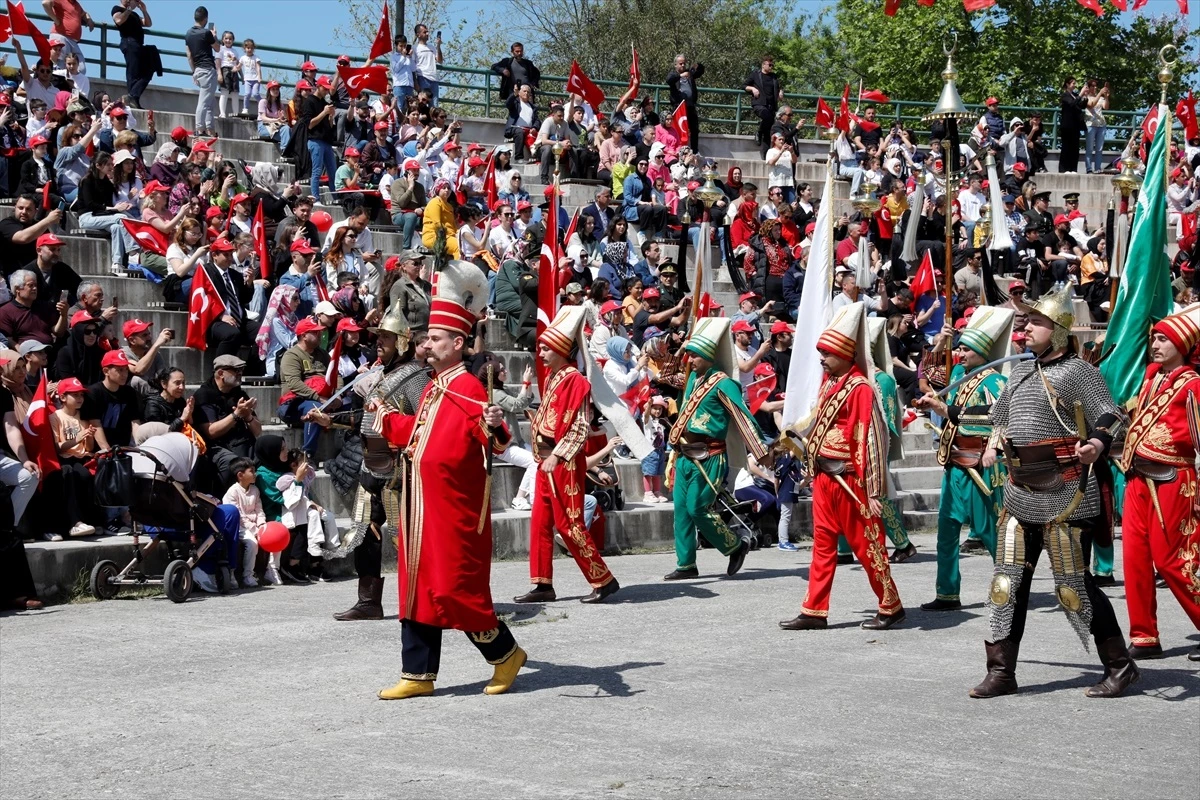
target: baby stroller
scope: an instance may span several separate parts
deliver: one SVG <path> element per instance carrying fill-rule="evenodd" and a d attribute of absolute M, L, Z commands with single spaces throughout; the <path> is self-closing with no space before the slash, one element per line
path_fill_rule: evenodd
<path fill-rule="evenodd" d="M 116 448 L 97 457 L 97 503 L 109 507 L 128 507 L 132 520 L 133 559 L 121 570 L 114 561 L 104 560 L 95 565 L 90 575 L 90 591 L 99 600 L 113 599 L 122 586 L 162 586 L 167 597 L 178 604 L 186 601 L 193 588 L 192 569 L 210 547 L 223 542 L 222 532 L 212 518 L 217 506 L 217 499 L 190 490 L 190 475 L 198 455 L 196 445 L 183 433 L 168 433 L 151 437 L 137 448 Z M 168 562 L 162 575 L 147 574 L 143 562 L 158 548 L 165 548 Z M 224 593 L 226 569 L 217 569 L 215 575 L 219 590 Z M 142 548 L 139 537 L 149 534 L 152 540 Z M 224 553 L 226 548 L 218 546 L 217 553 Z M 228 566 L 223 559 L 219 566 Z"/>

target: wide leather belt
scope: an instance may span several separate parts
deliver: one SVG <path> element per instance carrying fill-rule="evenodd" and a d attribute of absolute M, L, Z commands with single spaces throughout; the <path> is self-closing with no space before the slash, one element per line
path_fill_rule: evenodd
<path fill-rule="evenodd" d="M 551 456 L 556 445 L 556 440 L 539 435 L 534 443 L 535 451 L 539 459 L 545 459 Z"/>
<path fill-rule="evenodd" d="M 850 477 L 855 474 L 854 468 L 851 462 L 823 457 L 818 456 L 815 461 L 816 471 L 832 476 L 836 476 L 841 475 Z"/>
<path fill-rule="evenodd" d="M 394 466 L 395 460 L 395 454 L 385 438 L 367 435 L 364 439 L 364 465 L 368 470 L 377 474 L 390 473 Z"/>
<path fill-rule="evenodd" d="M 1170 465 L 1156 462 L 1141 456 L 1134 455 L 1131 465 L 1132 472 L 1145 479 L 1157 482 L 1172 482 L 1176 480 L 1178 472 L 1176 468 Z"/>
<path fill-rule="evenodd" d="M 701 461 L 713 456 L 726 453 L 726 445 L 724 441 L 712 439 L 707 439 L 703 441 L 680 441 L 674 445 L 675 449 L 687 458 L 696 461 Z"/>
<path fill-rule="evenodd" d="M 949 460 L 952 465 L 966 469 L 973 469 L 979 467 L 983 452 L 987 444 L 987 440 L 981 437 L 965 436 L 959 435 L 954 437 L 949 454 Z"/>
<path fill-rule="evenodd" d="M 1076 480 L 1081 476 L 1082 466 L 1077 458 L 1062 458 L 1062 448 L 1058 448 L 1054 443 L 1021 446 L 1012 445 L 1019 464 L 1009 463 L 1009 476 L 1012 483 L 1033 492 L 1056 492 L 1062 490 L 1067 480 Z"/>

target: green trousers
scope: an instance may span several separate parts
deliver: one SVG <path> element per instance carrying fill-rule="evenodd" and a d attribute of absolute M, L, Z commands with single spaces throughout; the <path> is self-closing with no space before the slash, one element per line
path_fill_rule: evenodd
<path fill-rule="evenodd" d="M 994 560 L 996 551 L 998 514 L 1002 505 L 1002 487 L 995 487 L 991 497 L 984 494 L 965 470 L 951 467 L 944 470 L 939 505 L 937 553 L 936 598 L 943 600 L 959 600 L 961 578 L 959 566 L 961 529 L 964 524 L 969 524 L 977 538 L 981 540 Z"/>
<path fill-rule="evenodd" d="M 728 467 L 726 455 L 717 455 L 699 462 L 680 456 L 676 459 L 673 494 L 674 514 L 674 534 L 678 570 L 696 569 L 697 531 L 724 555 L 729 556 L 739 548 L 741 541 L 712 507 L 717 497 L 712 487 L 722 487 Z"/>
<path fill-rule="evenodd" d="M 1102 546 L 1093 543 L 1091 572 L 1094 576 L 1111 577 L 1114 569 L 1114 545 Z M 1124 473 L 1110 460 L 1110 467 L 1113 477 L 1113 492 L 1114 516 L 1120 519 L 1123 513 L 1123 503 L 1126 485 L 1126 479 Z"/>
<path fill-rule="evenodd" d="M 904 526 L 903 519 L 893 500 L 889 498 L 881 498 L 882 514 L 886 536 L 895 548 L 902 549 L 907 548 L 910 543 L 909 536 Z M 845 536 L 838 536 L 838 555 L 853 555 L 852 550 Z"/>

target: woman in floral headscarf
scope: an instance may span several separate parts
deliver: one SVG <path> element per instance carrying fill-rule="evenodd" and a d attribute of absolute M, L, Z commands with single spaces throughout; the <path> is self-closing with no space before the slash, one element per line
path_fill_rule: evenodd
<path fill-rule="evenodd" d="M 364 321 L 367 310 L 360 296 L 358 288 L 353 285 L 348 285 L 337 290 L 330 298 L 331 302 L 344 318 L 352 319 L 361 326 Z"/>
<path fill-rule="evenodd" d="M 266 376 L 271 377 L 275 376 L 277 355 L 293 345 L 296 339 L 295 328 L 297 323 L 296 310 L 299 304 L 299 290 L 293 285 L 281 284 L 274 289 L 268 303 L 268 307 L 256 337 L 256 344 L 259 356 L 265 364 Z"/>
<path fill-rule="evenodd" d="M 150 178 L 168 187 L 172 188 L 180 181 L 181 177 L 178 161 L 179 147 L 173 143 L 165 143 L 159 147 L 149 171 Z"/>

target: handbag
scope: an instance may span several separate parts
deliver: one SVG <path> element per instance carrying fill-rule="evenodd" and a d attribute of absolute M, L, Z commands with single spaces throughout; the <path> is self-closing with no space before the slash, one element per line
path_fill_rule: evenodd
<path fill-rule="evenodd" d="M 134 490 L 134 475 L 131 456 L 125 452 L 118 450 L 98 458 L 94 481 L 94 488 L 97 504 L 103 507 L 126 507 L 132 505 Z"/>

